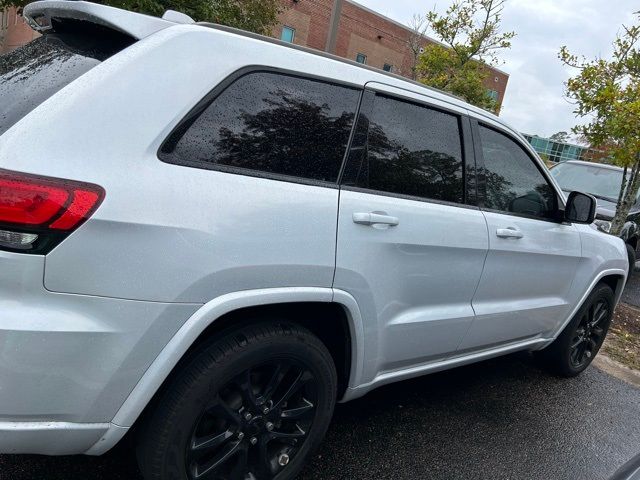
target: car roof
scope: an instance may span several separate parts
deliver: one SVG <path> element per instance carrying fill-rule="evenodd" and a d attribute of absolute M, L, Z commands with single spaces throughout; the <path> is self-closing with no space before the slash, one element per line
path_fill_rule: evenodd
<path fill-rule="evenodd" d="M 568 161 L 562 162 L 558 165 L 565 164 L 571 164 L 591 167 L 598 168 L 613 170 L 618 171 L 623 171 L 623 168 L 616 166 L 607 164 L 603 164 L 576 160 L 570 160 Z"/>
<path fill-rule="evenodd" d="M 110 28 L 140 40 L 159 31 L 181 23 L 188 23 L 189 17 L 171 11 L 160 18 L 85 1 L 65 0 L 43 0 L 31 3 L 24 8 L 23 13 L 31 27 L 43 33 L 52 29 L 51 20 L 61 18 L 87 21 Z M 521 135 L 517 131 L 490 112 L 470 104 L 455 95 L 433 88 L 394 73 L 385 71 L 321 51 L 241 30 L 211 23 L 193 23 L 196 26 L 212 29 L 304 52 L 313 55 L 323 57 L 375 73 L 379 78 L 371 81 L 385 81 L 388 85 L 407 89 L 419 93 L 426 93 L 430 96 L 443 100 L 478 116 L 487 118 L 510 130 L 514 134 Z"/>

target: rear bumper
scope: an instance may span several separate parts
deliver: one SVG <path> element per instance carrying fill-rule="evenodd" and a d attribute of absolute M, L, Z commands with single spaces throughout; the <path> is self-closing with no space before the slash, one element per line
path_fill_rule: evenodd
<path fill-rule="evenodd" d="M 122 428 L 109 423 L 149 366 L 185 321 L 199 308 L 200 304 L 171 304 L 79 295 L 52 293 L 43 288 L 43 280 L 45 257 L 0 252 L 0 453 L 74 454 L 84 453 L 109 432 L 122 432 Z"/>

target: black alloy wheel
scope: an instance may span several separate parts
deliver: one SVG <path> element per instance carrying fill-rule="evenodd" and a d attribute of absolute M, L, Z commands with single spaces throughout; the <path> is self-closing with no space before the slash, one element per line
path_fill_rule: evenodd
<path fill-rule="evenodd" d="M 139 466 L 145 480 L 293 480 L 318 448 L 330 424 L 337 395 L 337 375 L 333 359 L 324 344 L 308 330 L 291 322 L 257 320 L 246 326 L 217 334 L 188 355 L 176 369 L 136 429 L 136 450 Z"/>
<path fill-rule="evenodd" d="M 599 283 L 594 289 L 562 332 L 551 345 L 540 351 L 534 353 L 550 371 L 558 375 L 566 377 L 573 377 L 584 371 L 591 363 L 599 351 L 605 339 L 611 323 L 614 308 L 615 296 L 611 287 L 604 283 Z"/>
<path fill-rule="evenodd" d="M 186 462 L 189 478 L 194 480 L 207 479 L 231 479 L 256 480 L 273 478 L 291 462 L 302 447 L 312 426 L 317 400 L 317 386 L 313 373 L 303 365 L 287 360 L 269 362 L 243 372 L 224 386 L 206 407 L 196 424 L 187 447 Z"/>
<path fill-rule="evenodd" d="M 604 340 L 606 332 L 605 328 L 610 315 L 611 304 L 604 298 L 591 305 L 583 312 L 578 326 L 574 333 L 570 347 L 570 357 L 571 365 L 576 369 L 580 369 L 591 361 L 598 351 Z"/>

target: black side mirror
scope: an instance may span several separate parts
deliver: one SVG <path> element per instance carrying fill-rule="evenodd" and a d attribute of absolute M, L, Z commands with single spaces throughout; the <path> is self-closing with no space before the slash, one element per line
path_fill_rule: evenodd
<path fill-rule="evenodd" d="M 596 198 L 591 195 L 575 191 L 570 193 L 566 206 L 565 213 L 565 220 L 572 223 L 587 224 L 591 224 L 595 221 L 597 203 Z"/>

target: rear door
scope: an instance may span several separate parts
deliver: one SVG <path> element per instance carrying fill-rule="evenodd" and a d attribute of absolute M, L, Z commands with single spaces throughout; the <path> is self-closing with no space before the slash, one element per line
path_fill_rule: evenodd
<path fill-rule="evenodd" d="M 481 212 L 473 205 L 475 188 L 464 173 L 473 171 L 473 160 L 465 146 L 465 139 L 470 139 L 467 120 L 463 115 L 427 101 L 423 97 L 389 87 L 378 85 L 365 93 L 349 157 L 343 174 L 340 199 L 335 287 L 351 293 L 359 303 L 364 319 L 368 345 L 377 345 L 377 350 L 369 350 L 366 365 L 370 375 L 444 358 L 456 350 L 474 317 L 471 301 L 480 278 L 488 246 L 486 223 Z"/>
<path fill-rule="evenodd" d="M 477 317 L 459 350 L 473 350 L 546 335 L 567 317 L 571 307 L 568 296 L 581 254 L 581 244 L 578 231 L 574 226 L 558 221 L 558 195 L 541 166 L 517 139 L 502 130 L 486 124 L 478 124 L 474 121 L 474 138 L 478 147 L 476 156 L 484 181 L 479 182 L 482 187 L 480 196 L 488 226 L 490 247 L 481 281 L 473 301 Z"/>

